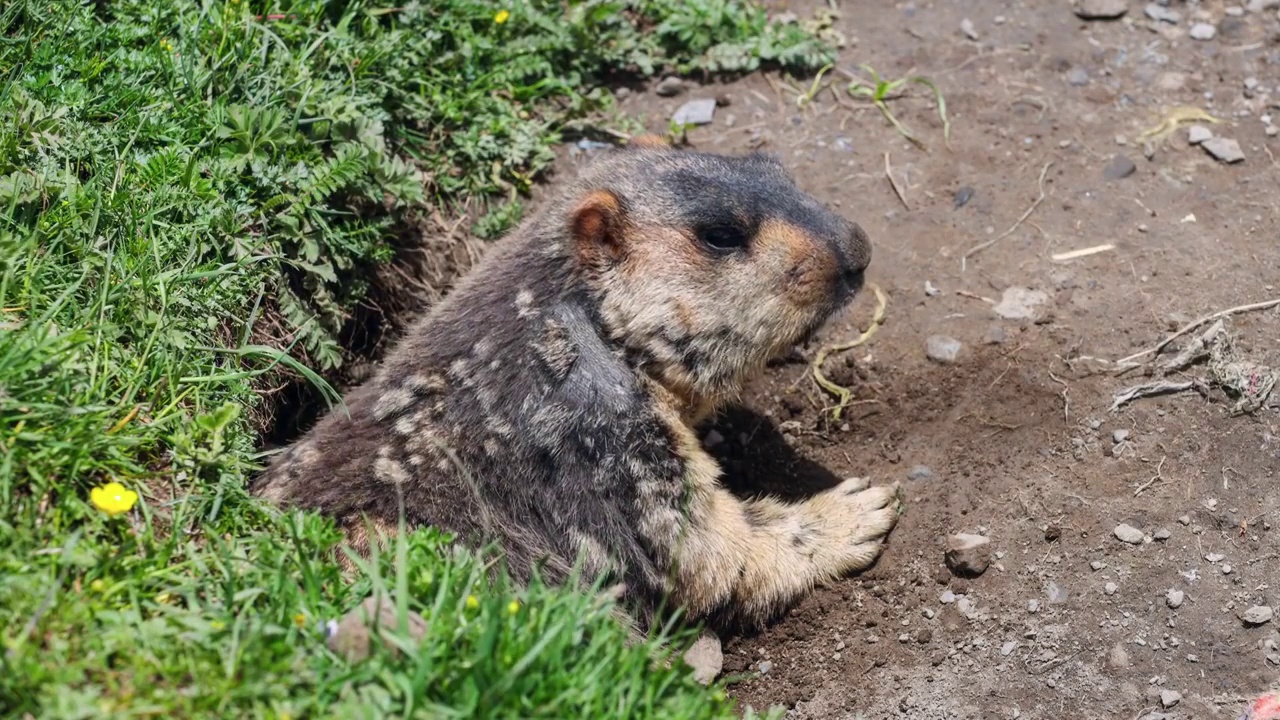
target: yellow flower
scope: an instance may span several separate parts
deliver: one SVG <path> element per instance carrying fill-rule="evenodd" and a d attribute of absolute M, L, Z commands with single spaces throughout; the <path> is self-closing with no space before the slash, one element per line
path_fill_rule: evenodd
<path fill-rule="evenodd" d="M 103 486 L 92 488 L 90 498 L 94 506 L 111 516 L 127 512 L 134 506 L 138 498 L 137 493 L 127 489 L 117 482 L 110 482 Z"/>
<path fill-rule="evenodd" d="M 101 579 L 94 579 L 90 584 L 90 589 L 96 592 L 101 592 L 105 590 L 106 586 L 105 582 Z"/>
<path fill-rule="evenodd" d="M 211 621 L 210 628 L 215 631 L 222 631 L 225 627 L 225 623 L 218 621 Z"/>
<path fill-rule="evenodd" d="M 504 9 L 496 13 L 493 20 L 497 24 L 502 24 L 506 22 L 510 17 L 510 12 Z"/>
<path fill-rule="evenodd" d="M 516 600 L 511 600 L 507 607 L 507 610 L 510 615 L 515 615 L 519 612 L 520 606 L 519 602 Z"/>
<path fill-rule="evenodd" d="M 471 610 L 475 610 L 479 607 L 479 603 L 478 598 L 474 595 L 469 595 L 466 600 L 466 605 L 467 609 Z"/>
<path fill-rule="evenodd" d="M 296 627 L 301 628 L 305 626 L 306 620 L 304 613 L 298 613 L 293 617 L 293 621 Z"/>
<path fill-rule="evenodd" d="M 155 596 L 155 601 L 159 604 L 167 604 L 171 598 L 171 595 L 167 592 L 161 592 Z"/>

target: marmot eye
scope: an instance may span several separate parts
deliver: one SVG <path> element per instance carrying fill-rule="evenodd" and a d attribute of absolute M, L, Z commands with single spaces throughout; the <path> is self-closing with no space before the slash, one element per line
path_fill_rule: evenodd
<path fill-rule="evenodd" d="M 748 240 L 746 234 L 737 228 L 726 226 L 715 226 L 701 229 L 698 234 L 699 240 L 714 252 L 727 253 L 746 247 Z"/>

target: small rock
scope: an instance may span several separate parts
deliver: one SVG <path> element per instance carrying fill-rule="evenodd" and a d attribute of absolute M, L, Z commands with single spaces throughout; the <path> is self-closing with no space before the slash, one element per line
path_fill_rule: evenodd
<path fill-rule="evenodd" d="M 1215 564 L 1225 559 L 1225 555 L 1218 553 L 1207 553 L 1204 559 L 1210 563 Z"/>
<path fill-rule="evenodd" d="M 1093 571 L 1099 571 L 1106 568 L 1107 564 L 1101 561 L 1095 560 L 1096 561 L 1091 561 L 1090 566 Z"/>
<path fill-rule="evenodd" d="M 1179 23 L 1181 19 L 1181 14 L 1155 2 L 1151 2 L 1145 6 L 1144 11 L 1147 17 L 1158 22 L 1165 22 L 1173 24 Z"/>
<path fill-rule="evenodd" d="M 930 480 L 935 476 L 931 468 L 925 465 L 916 465 L 908 471 L 907 476 L 909 480 L 918 481 Z"/>
<path fill-rule="evenodd" d="M 334 624 L 327 640 L 328 647 L 336 654 L 343 656 L 350 662 L 361 662 L 369 656 L 374 633 L 393 656 L 399 655 L 400 649 L 395 643 L 386 641 L 388 635 L 398 635 L 400 631 L 398 612 L 394 603 L 384 596 L 370 596 Z M 426 622 L 417 612 L 409 611 L 406 617 L 406 629 L 409 638 L 417 642 L 424 637 L 428 627 Z"/>
<path fill-rule="evenodd" d="M 1069 597 L 1069 593 L 1067 589 L 1059 586 L 1054 582 L 1050 582 L 1046 589 L 1050 604 L 1061 604 L 1066 602 Z"/>
<path fill-rule="evenodd" d="M 1013 653 L 1017 648 L 1019 644 L 1015 641 L 1008 641 L 1002 645 L 1000 651 L 1002 656 L 1006 657 Z"/>
<path fill-rule="evenodd" d="M 954 592 L 947 590 L 942 593 L 939 597 L 939 602 L 943 604 L 951 604 L 955 602 L 956 596 Z"/>
<path fill-rule="evenodd" d="M 1127 524 L 1119 524 L 1113 531 L 1116 537 L 1123 542 L 1130 544 L 1141 544 L 1144 537 L 1142 531 Z"/>
<path fill-rule="evenodd" d="M 941 291 L 932 284 L 931 281 L 926 280 L 924 284 L 924 289 L 926 296 L 934 297 L 942 293 Z"/>
<path fill-rule="evenodd" d="M 948 537 L 948 547 L 944 556 L 946 563 L 953 573 L 961 577 L 975 577 L 981 575 L 988 567 L 990 563 L 990 540 L 987 536 L 968 534 L 957 534 Z"/>
<path fill-rule="evenodd" d="M 1268 606 L 1251 606 L 1240 615 L 1240 619 L 1247 625 L 1261 625 L 1270 622 L 1273 616 L 1273 609 Z"/>
<path fill-rule="evenodd" d="M 1207 41 L 1211 40 L 1216 36 L 1217 30 L 1212 24 L 1200 22 L 1193 24 L 1188 32 L 1189 38 L 1200 41 Z"/>
<path fill-rule="evenodd" d="M 1249 0 L 1245 7 L 1250 13 L 1259 13 L 1280 8 L 1280 0 Z"/>
<path fill-rule="evenodd" d="M 1130 430 L 1122 428 L 1114 430 L 1112 434 L 1113 442 L 1117 444 L 1125 442 L 1128 438 L 1130 434 Z"/>
<path fill-rule="evenodd" d="M 715 98 L 700 98 L 691 100 L 683 104 L 672 116 L 672 122 L 681 125 L 704 125 L 712 122 L 716 108 Z"/>
<path fill-rule="evenodd" d="M 1080 18 L 1091 20 L 1102 20 L 1119 18 L 1127 12 L 1127 0 L 1078 0 L 1075 5 L 1074 12 Z"/>
<path fill-rule="evenodd" d="M 1219 161 L 1230 164 L 1243 161 L 1245 157 L 1239 143 L 1234 139 L 1215 137 L 1201 143 L 1201 147 L 1205 149 L 1209 154 Z"/>
<path fill-rule="evenodd" d="M 984 343 L 990 345 L 999 345 L 1007 342 L 1007 334 L 1004 328 L 998 325 L 992 325 L 988 327 L 984 337 Z"/>
<path fill-rule="evenodd" d="M 1027 606 L 1027 612 L 1031 614 L 1035 614 L 1039 612 L 1040 608 L 1040 603 L 1037 599 L 1033 599 L 1028 601 Z"/>
<path fill-rule="evenodd" d="M 656 85 L 654 90 L 656 94 L 662 97 L 673 97 L 681 94 L 684 90 L 684 82 L 680 77 L 674 76 L 666 76 Z"/>
<path fill-rule="evenodd" d="M 1189 515 L 1183 515 L 1178 518 L 1179 523 L 1184 526 L 1190 525 L 1191 519 Z"/>
<path fill-rule="evenodd" d="M 1159 528 L 1153 534 L 1153 539 L 1160 542 L 1167 541 L 1171 536 L 1171 531 L 1165 528 Z"/>
<path fill-rule="evenodd" d="M 1118 585 L 1113 582 L 1107 582 L 1104 587 L 1104 592 L 1108 595 L 1114 595 L 1118 590 Z"/>
<path fill-rule="evenodd" d="M 759 671 L 762 675 L 767 674 L 773 669 L 774 664 L 771 661 L 765 660 L 759 663 L 758 667 Z"/>
<path fill-rule="evenodd" d="M 1176 706 L 1182 698 L 1181 694 L 1177 691 L 1167 690 L 1161 690 L 1160 697 L 1161 705 L 1167 709 Z"/>
<path fill-rule="evenodd" d="M 979 35 L 971 20 L 964 18 L 961 22 L 960 28 L 962 33 L 969 39 L 973 41 L 979 41 Z"/>
<path fill-rule="evenodd" d="M 1207 128 L 1201 125 L 1192 125 L 1188 130 L 1188 143 L 1192 145 L 1197 145 L 1210 140 L 1213 136 L 1212 132 Z"/>
<path fill-rule="evenodd" d="M 1221 568 L 1221 572 L 1225 575 L 1229 574 L 1234 570 L 1230 564 L 1223 564 Z"/>
<path fill-rule="evenodd" d="M 1130 663 L 1130 660 L 1127 652 L 1121 644 L 1116 644 L 1109 653 L 1108 658 L 1108 664 L 1113 668 L 1118 669 L 1128 667 Z"/>
<path fill-rule="evenodd" d="M 1037 308 L 1048 301 L 1048 295 L 1043 291 L 1014 286 L 1008 288 L 1003 292 L 1001 300 L 993 309 L 997 314 L 1006 319 L 1033 319 L 1038 315 Z"/>
<path fill-rule="evenodd" d="M 963 186 L 956 191 L 953 197 L 953 205 L 955 209 L 959 209 L 968 203 L 973 197 L 975 193 L 974 189 L 969 186 Z"/>
<path fill-rule="evenodd" d="M 939 363 L 947 364 L 955 362 L 962 348 L 962 344 L 953 338 L 940 335 L 932 335 L 927 338 L 926 345 L 926 354 L 929 359 Z"/>
<path fill-rule="evenodd" d="M 1136 166 L 1134 162 L 1128 158 L 1122 155 L 1115 155 L 1104 169 L 1103 174 L 1105 179 L 1110 180 L 1117 180 L 1125 178 L 1133 174 L 1136 170 Z"/>
<path fill-rule="evenodd" d="M 1089 74 L 1084 68 L 1076 67 L 1070 70 L 1067 74 L 1066 79 L 1070 85 L 1078 87 L 1084 86 L 1089 83 Z"/>
<path fill-rule="evenodd" d="M 721 641 L 715 634 L 705 630 L 698 639 L 684 654 L 684 661 L 693 668 L 693 677 L 703 685 L 709 685 L 722 671 L 724 662 Z"/>
<path fill-rule="evenodd" d="M 1185 597 L 1185 593 L 1180 590 L 1170 589 L 1166 594 L 1166 603 L 1169 608 L 1173 609 L 1177 609 L 1183 604 Z"/>

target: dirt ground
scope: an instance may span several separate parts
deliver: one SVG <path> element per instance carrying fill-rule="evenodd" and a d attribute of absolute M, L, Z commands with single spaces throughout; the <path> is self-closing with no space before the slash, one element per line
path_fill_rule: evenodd
<path fill-rule="evenodd" d="M 725 638 L 726 673 L 743 675 L 732 693 L 754 707 L 784 704 L 793 718 L 1238 718 L 1246 700 L 1280 684 L 1279 620 L 1251 627 L 1239 618 L 1249 607 L 1280 605 L 1280 416 L 1273 407 L 1233 417 L 1233 399 L 1217 389 L 1142 399 L 1110 412 L 1113 392 L 1153 378 L 1138 370 L 1119 377 L 1105 363 L 1155 346 L 1169 331 L 1210 312 L 1280 297 L 1280 175 L 1274 158 L 1280 139 L 1266 131 L 1280 101 L 1280 20 L 1274 7 L 1257 12 L 1216 2 L 1170 4 L 1179 22 L 1153 21 L 1134 0 L 1120 20 L 1082 20 L 1067 2 L 968 1 L 844 4 L 835 27 L 848 38 L 839 67 L 869 63 L 887 79 L 923 74 L 942 89 L 953 124 L 948 152 L 930 93 L 919 85 L 889 107 L 928 147 L 927 153 L 906 142 L 867 101 L 825 91 L 801 109 L 797 91 L 766 75 L 662 98 L 648 91 L 627 97 L 622 107 L 660 132 L 675 109 L 691 98 L 722 96 L 714 121 L 688 134 L 697 149 L 734 153 L 759 148 L 781 155 L 805 188 L 861 224 L 876 247 L 868 278 L 888 294 L 887 321 L 870 343 L 827 362 L 828 374 L 862 400 L 837 424 L 822 409 L 833 402 L 807 378 L 804 361 L 779 365 L 753 389 L 745 410 L 721 423 L 716 451 L 733 467 L 777 468 L 769 483 L 783 489 L 824 473 L 903 482 L 909 506 L 879 563 L 867 573 L 822 589 L 758 638 Z M 1223 122 L 1203 123 L 1214 136 L 1237 140 L 1246 159 L 1229 164 L 1190 144 L 1185 123 L 1146 149 L 1138 137 L 1179 106 L 1201 107 Z M 1280 366 L 1280 311 L 1235 314 L 1228 326 L 1241 352 L 1260 363 Z M 977 578 L 956 578 L 943 563 L 947 537 L 956 532 L 990 537 L 991 566 Z M 1014 286 L 1045 292 L 1047 300 L 1030 320 L 1003 319 L 992 305 Z M 876 300 L 868 291 L 817 342 L 851 339 L 867 324 Z M 934 362 L 925 353 L 931 335 L 949 336 L 963 345 L 954 363 Z M 1052 255 L 1104 244 L 1114 249 L 1056 262 Z M 1113 532 L 1122 523 L 1143 531 L 1142 542 L 1128 545 Z M 1191 38 L 1198 21 L 1215 26 L 1210 41 Z M 817 5 L 773 6 L 807 18 Z M 904 198 L 900 201 L 885 176 L 885 155 Z M 967 249 L 996 238 L 996 243 L 961 262 Z M 833 71 L 826 76 L 841 93 L 848 81 Z M 1205 374 L 1201 364 L 1173 379 Z M 1038 177 L 1049 162 L 1039 205 Z"/>
<path fill-rule="evenodd" d="M 731 693 L 758 709 L 782 703 L 793 718 L 1239 718 L 1246 700 L 1280 684 L 1280 619 L 1252 626 L 1240 618 L 1250 606 L 1280 606 L 1280 414 L 1275 406 L 1232 416 L 1233 399 L 1217 388 L 1138 400 L 1111 412 L 1113 392 L 1152 379 L 1140 369 L 1119 377 L 1106 363 L 1153 347 L 1173 329 L 1205 314 L 1280 296 L 1280 174 L 1272 154 L 1280 151 L 1268 114 L 1280 112 L 1280 23 L 1273 1 L 1259 12 L 1214 2 L 1172 2 L 1177 22 L 1152 20 L 1136 0 L 1119 20 L 1082 20 L 1067 2 L 964 1 L 845 4 L 835 26 L 849 41 L 839 61 L 845 71 L 867 62 L 888 79 L 923 74 L 942 89 L 953 124 L 949 151 L 930 94 L 918 85 L 888 107 L 929 146 L 927 153 L 905 141 L 867 101 L 842 94 L 848 80 L 834 70 L 825 77 L 844 97 L 823 90 L 805 108 L 776 76 L 762 75 L 664 97 L 651 90 L 628 94 L 621 108 L 661 132 L 674 110 L 693 97 L 721 97 L 714 121 L 688 133 L 697 149 L 736 153 L 758 148 L 781 155 L 805 188 L 861 224 L 875 244 L 869 279 L 888 295 L 887 321 L 869 344 L 829 360 L 826 372 L 859 400 L 838 423 L 824 409 L 833 403 L 805 374 L 817 345 L 852 338 L 868 323 L 876 300 L 869 290 L 798 359 L 775 366 L 712 435 L 734 478 L 783 492 L 851 474 L 904 484 L 908 508 L 875 568 L 815 593 L 760 636 L 725 638 L 725 673 L 741 676 Z M 1204 124 L 1215 137 L 1237 140 L 1245 160 L 1227 164 L 1189 141 L 1187 124 L 1145 147 L 1138 137 L 1178 106 L 1199 107 L 1223 121 Z M 1280 365 L 1280 310 L 1235 314 L 1227 325 L 1241 353 L 1263 364 Z M 988 536 L 991 565 L 977 578 L 957 578 L 943 561 L 947 538 L 956 532 Z M 1044 292 L 1044 301 L 1025 319 L 1001 317 L 995 307 L 1010 286 Z M 928 359 L 926 339 L 937 334 L 961 343 L 954 361 Z M 557 173 L 569 175 L 587 150 L 567 147 Z M 1112 248 L 1068 261 L 1051 256 L 1103 244 Z M 819 4 L 773 5 L 806 19 Z M 1135 545 L 1116 537 L 1121 523 L 1142 531 Z M 1215 27 L 1213 39 L 1192 39 L 1201 21 Z M 1203 363 L 1172 379 L 1205 374 Z"/>

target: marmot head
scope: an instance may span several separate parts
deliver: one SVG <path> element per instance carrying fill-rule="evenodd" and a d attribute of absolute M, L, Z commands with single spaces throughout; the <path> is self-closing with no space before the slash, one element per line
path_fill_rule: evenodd
<path fill-rule="evenodd" d="M 858 292 L 871 257 L 871 244 L 860 227 L 832 212 L 799 187 L 777 159 L 760 153 L 736 157 L 673 149 L 648 140 L 601 160 L 580 179 L 575 192 L 560 211 L 571 256 L 599 302 L 605 331 L 636 354 L 645 370 L 675 393 L 701 404 L 733 398 L 756 369 L 811 336 Z"/>

